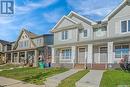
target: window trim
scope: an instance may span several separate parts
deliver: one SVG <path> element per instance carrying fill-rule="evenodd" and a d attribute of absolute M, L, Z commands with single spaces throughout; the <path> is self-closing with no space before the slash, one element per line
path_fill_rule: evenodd
<path fill-rule="evenodd" d="M 128 25 L 129 27 L 128 22 L 129 21 L 130 21 L 130 19 L 128 20 L 120 20 L 120 32 L 121 34 L 125 34 L 130 33 L 130 31 L 128 31 Z M 122 22 L 125 21 L 127 22 L 127 31 L 126 32 L 122 32 Z"/>
<path fill-rule="evenodd" d="M 116 46 L 121 46 L 121 50 L 123 47 L 123 45 L 128 45 L 128 50 L 129 48 L 128 53 L 129 56 L 130 45 L 128 44 L 117 44 L 119 45 L 115 45 L 114 48 L 114 58 L 116 59 L 120 59 L 120 57 L 116 57 L 115 52 L 116 52 L 115 49 Z M 121 59 L 123 57 L 122 50 L 121 52 Z"/>
<path fill-rule="evenodd" d="M 69 39 L 69 35 L 68 34 L 69 34 L 68 30 L 63 30 L 65 31 L 61 31 L 61 40 L 64 41 L 68 40 Z M 66 31 L 67 32 L 67 39 L 66 36 Z M 63 39 L 62 37 L 63 34 Z"/>
<path fill-rule="evenodd" d="M 82 36 L 81 34 L 82 38 L 89 38 L 88 37 L 88 29 L 83 29 L 82 34 L 81 32 Z M 84 30 L 87 30 L 87 36 L 85 37 L 84 34 Z"/>
<path fill-rule="evenodd" d="M 72 49 L 71 48 L 67 48 L 65 49 L 61 49 L 60 53 L 61 55 L 60 56 L 60 60 L 71 60 L 72 58 Z M 67 52 L 68 49 L 70 52 L 69 56 L 66 57 L 70 57 L 68 58 L 63 58 L 63 56 L 62 52 L 65 51 Z M 66 52 L 65 55 L 66 56 Z"/>

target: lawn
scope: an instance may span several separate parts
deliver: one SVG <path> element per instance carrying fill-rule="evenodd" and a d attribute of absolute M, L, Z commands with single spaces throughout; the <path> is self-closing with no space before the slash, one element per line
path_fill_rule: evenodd
<path fill-rule="evenodd" d="M 0 69 L 4 69 L 15 68 L 19 66 L 20 65 L 9 64 L 5 64 L 7 65 L 0 65 Z"/>
<path fill-rule="evenodd" d="M 52 68 L 46 69 L 32 68 L 15 68 L 17 69 L 9 70 L 5 70 L 1 72 L 0 71 L 0 76 L 5 76 L 3 77 L 11 78 L 23 81 L 29 83 L 36 84 L 37 85 L 41 85 L 45 83 L 43 82 L 47 79 L 45 78 L 52 76 L 56 74 L 61 73 L 68 70 L 69 69 L 63 68 Z"/>
<path fill-rule="evenodd" d="M 104 72 L 103 77 L 100 84 L 100 87 L 119 87 L 117 86 L 122 87 L 130 87 L 130 77 L 130 73 L 128 72 L 123 71 L 119 70 L 106 70 L 108 71 Z M 120 85 L 129 85 L 129 86 L 118 86 Z"/>
<path fill-rule="evenodd" d="M 75 87 L 75 83 L 81 79 L 82 77 L 88 73 L 88 70 L 83 70 L 81 71 L 80 71 L 76 73 L 65 79 L 61 81 L 61 82 L 58 87 Z"/>

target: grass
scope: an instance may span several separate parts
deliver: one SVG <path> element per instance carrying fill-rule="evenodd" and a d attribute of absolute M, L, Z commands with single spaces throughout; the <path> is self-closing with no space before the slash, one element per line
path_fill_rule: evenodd
<path fill-rule="evenodd" d="M 5 64 L 7 65 L 2 65 L 1 64 L 0 69 L 4 69 L 15 68 L 19 66 L 20 65 L 9 64 Z"/>
<path fill-rule="evenodd" d="M 45 80 L 46 80 L 46 78 L 54 75 L 68 70 L 69 69 L 63 68 L 52 68 L 46 69 L 32 68 L 15 68 L 17 69 L 9 70 L 5 70 L 1 72 L 0 71 L 0 76 L 6 77 L 9 78 L 20 80 L 25 82 L 34 84 L 39 85 L 43 85 Z"/>
<path fill-rule="evenodd" d="M 61 81 L 61 82 L 58 87 L 75 87 L 75 83 L 79 80 L 85 75 L 88 73 L 88 70 L 83 70 L 81 71 L 80 71 L 76 73 L 65 79 Z"/>
<path fill-rule="evenodd" d="M 119 86 L 121 87 L 130 87 L 130 77 L 130 73 L 129 72 L 125 72 L 120 70 L 106 70 L 108 71 L 104 72 L 103 77 L 100 84 L 100 87 L 117 87 L 120 85 L 129 85 L 129 86 Z"/>

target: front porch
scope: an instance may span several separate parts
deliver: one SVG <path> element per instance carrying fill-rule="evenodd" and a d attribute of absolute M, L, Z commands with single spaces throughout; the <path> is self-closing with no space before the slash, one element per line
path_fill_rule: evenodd
<path fill-rule="evenodd" d="M 102 45 L 88 44 L 86 45 L 75 46 L 60 48 L 53 48 L 52 51 L 53 53 L 52 58 L 52 62 L 54 66 L 60 66 L 72 68 L 93 68 L 94 66 L 94 64 L 99 64 L 97 65 L 104 64 L 108 63 L 107 48 L 107 44 L 103 45 L 105 44 Z"/>
<path fill-rule="evenodd" d="M 24 50 L 20 51 L 16 50 L 9 53 L 4 54 L 6 55 L 6 58 L 10 53 L 10 60 L 11 58 L 10 63 L 15 64 L 17 64 L 29 66 L 37 66 L 38 56 L 38 51 L 36 50 L 25 50 L 27 51 Z"/>
<path fill-rule="evenodd" d="M 59 48 L 53 48 L 52 51 L 53 52 L 52 59 L 52 63 L 57 66 L 60 66 L 72 68 L 84 68 L 97 69 L 101 69 L 114 68 L 119 67 L 119 62 L 121 58 L 125 55 L 130 55 L 130 42 L 109 42 L 105 43 L 96 44 L 91 44 L 76 46 L 71 46 Z"/>

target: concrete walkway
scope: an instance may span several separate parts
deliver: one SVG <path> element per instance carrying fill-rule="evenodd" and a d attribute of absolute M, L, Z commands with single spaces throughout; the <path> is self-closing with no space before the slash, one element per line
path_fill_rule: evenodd
<path fill-rule="evenodd" d="M 82 69 L 72 69 L 68 71 L 66 71 L 66 72 L 55 75 L 56 76 L 49 77 L 45 83 L 45 87 L 57 87 L 60 82 L 71 75 L 81 70 Z"/>
<path fill-rule="evenodd" d="M 76 83 L 76 87 L 99 87 L 102 76 L 104 71 L 102 70 L 89 70 L 91 71 L 87 74 Z"/>
<path fill-rule="evenodd" d="M 39 85 L 41 86 L 32 84 L 22 82 L 22 81 L 11 79 L 3 77 L 0 77 L 0 86 L 5 87 L 46 87 L 43 85 Z"/>

